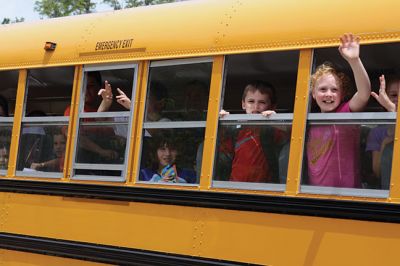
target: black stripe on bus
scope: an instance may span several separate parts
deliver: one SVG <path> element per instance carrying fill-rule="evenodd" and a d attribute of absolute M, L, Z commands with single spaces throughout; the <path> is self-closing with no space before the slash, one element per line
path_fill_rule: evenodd
<path fill-rule="evenodd" d="M 183 255 L 159 252 L 105 245 L 102 245 L 84 242 L 70 241 L 50 238 L 36 237 L 24 235 L 5 233 L 0 233 L 0 248 L 47 255 L 61 257 L 104 263 L 119 265 L 161 266 L 170 265 L 180 265 L 184 266 L 201 265 L 229 266 L 240 265 L 255 265 L 257 264 L 242 263 L 230 261 Z"/>
<path fill-rule="evenodd" d="M 207 191 L 196 191 L 169 189 L 147 188 L 101 185 L 82 184 L 30 181 L 4 179 L 0 179 L 0 191 L 23 193 L 52 195 L 74 197 L 95 198 L 113 200 L 151 203 L 224 209 L 263 212 L 325 217 L 332 218 L 350 219 L 396 223 L 400 223 L 400 204 L 343 200 L 322 199 L 282 196 L 256 195 Z"/>

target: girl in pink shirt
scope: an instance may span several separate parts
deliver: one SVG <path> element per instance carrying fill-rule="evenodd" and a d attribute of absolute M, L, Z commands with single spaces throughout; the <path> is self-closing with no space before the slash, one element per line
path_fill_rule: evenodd
<path fill-rule="evenodd" d="M 310 185 L 321 186 L 340 187 L 357 188 L 361 186 L 359 170 L 359 126 L 337 125 L 322 125 L 320 126 L 311 126 L 308 132 L 306 148 L 308 163 L 308 182 Z M 311 78 L 311 89 L 313 99 L 320 109 L 322 113 L 335 112 L 359 112 L 364 109 L 369 99 L 371 91 L 371 87 L 369 78 L 359 56 L 359 38 L 349 34 L 345 34 L 340 39 L 341 43 L 339 47 L 339 51 L 342 56 L 349 64 L 353 72 L 356 84 L 357 91 L 349 101 L 343 102 L 347 91 L 347 80 L 344 74 L 336 71 L 333 67 L 325 64 L 319 66 Z"/>

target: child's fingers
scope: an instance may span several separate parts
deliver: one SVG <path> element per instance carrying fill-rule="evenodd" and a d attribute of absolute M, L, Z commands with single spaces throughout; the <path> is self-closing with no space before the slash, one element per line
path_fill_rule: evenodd
<path fill-rule="evenodd" d="M 276 112 L 272 110 L 268 110 L 261 113 L 264 117 L 269 117 L 273 114 L 276 114 Z"/>
<path fill-rule="evenodd" d="M 121 95 L 125 95 L 125 93 L 123 91 L 118 88 L 117 87 L 117 92 Z"/>
<path fill-rule="evenodd" d="M 101 88 L 98 92 L 98 96 L 102 95 L 105 91 L 106 90 L 102 88 L 102 90 Z"/>
<path fill-rule="evenodd" d="M 355 36 L 354 39 L 354 40 L 358 45 L 360 41 L 360 37 L 359 36 Z"/>
<path fill-rule="evenodd" d="M 349 33 L 348 36 L 348 41 L 351 43 L 355 41 L 354 37 L 352 33 Z"/>
<path fill-rule="evenodd" d="M 385 91 L 386 87 L 386 83 L 384 75 L 382 75 L 379 77 L 380 83 L 380 91 Z"/>
<path fill-rule="evenodd" d="M 371 92 L 371 96 L 373 96 L 377 101 L 379 99 L 379 95 L 374 92 Z"/>

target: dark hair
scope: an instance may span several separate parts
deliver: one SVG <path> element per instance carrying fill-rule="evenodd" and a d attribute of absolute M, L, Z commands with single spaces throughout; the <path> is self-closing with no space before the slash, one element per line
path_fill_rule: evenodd
<path fill-rule="evenodd" d="M 100 87 L 101 87 L 103 83 L 102 84 L 102 80 L 101 73 L 98 71 L 92 71 L 90 72 L 87 73 L 88 78 L 89 76 L 93 78 L 94 78 L 94 79 L 99 86 Z"/>
<path fill-rule="evenodd" d="M 25 116 L 30 117 L 40 117 L 47 116 L 45 112 L 41 110 L 33 110 L 31 111 Z"/>
<path fill-rule="evenodd" d="M 0 95 L 0 105 L 4 112 L 6 117 L 10 116 L 9 115 L 8 104 L 7 100 L 4 96 Z"/>
<path fill-rule="evenodd" d="M 160 101 L 160 100 L 168 98 L 168 91 L 166 87 L 160 82 L 156 81 L 152 81 L 150 84 L 149 94 L 155 98 L 155 100 Z"/>
<path fill-rule="evenodd" d="M 151 137 L 150 150 L 150 155 L 151 153 L 150 160 L 150 164 L 152 169 L 154 170 L 158 170 L 159 164 L 157 153 L 158 149 L 166 146 L 167 147 L 171 149 L 174 149 L 179 150 L 177 141 L 176 140 L 172 134 L 164 133 L 158 133 L 160 134 L 155 134 Z"/>
<path fill-rule="evenodd" d="M 253 92 L 258 91 L 262 94 L 267 94 L 269 97 L 272 105 L 275 105 L 277 100 L 276 97 L 276 91 L 273 85 L 267 82 L 259 80 L 257 80 L 248 84 L 245 88 L 243 92 L 242 99 L 244 102 L 246 95 L 247 97 L 248 92 Z"/>

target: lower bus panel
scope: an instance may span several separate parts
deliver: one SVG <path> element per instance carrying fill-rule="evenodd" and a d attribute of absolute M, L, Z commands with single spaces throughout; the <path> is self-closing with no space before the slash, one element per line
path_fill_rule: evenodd
<path fill-rule="evenodd" d="M 240 210 L 206 207 L 176 205 L 150 202 L 98 199 L 67 196 L 18 193 L 2 191 L 0 195 L 0 244 L 3 249 L 12 249 L 49 254 L 49 260 L 55 256 L 63 256 L 102 263 L 144 265 L 234 265 L 246 263 L 264 265 L 396 265 L 398 250 L 400 243 L 400 224 L 393 220 L 389 223 L 363 220 L 343 219 L 294 214 L 274 213 L 263 211 Z M 387 205 L 393 214 L 396 206 Z M 46 263 L 30 265 L 63 265 Z M 4 261 L 3 253 L 0 253 L 0 262 Z M 316 209 L 321 208 L 314 201 Z"/>
<path fill-rule="evenodd" d="M 68 258 L 56 256 L 52 256 L 49 254 L 43 254 L 45 251 L 38 253 L 27 252 L 7 249 L 0 249 L 0 265 L 11 266 L 29 266 L 33 265 L 54 266 L 101 266 L 112 265 L 110 264 L 98 263 L 94 262 Z"/>
<path fill-rule="evenodd" d="M 85 262 L 89 265 L 106 265 L 104 263 L 115 265 L 185 265 L 189 266 L 194 265 L 214 265 L 218 266 L 237 265 L 242 265 L 242 263 L 231 262 L 197 257 L 185 256 L 177 254 L 172 254 L 150 251 L 133 249 L 111 246 L 80 242 L 28 236 L 4 233 L 0 233 L 0 248 L 24 252 L 13 254 L 19 258 L 13 257 L 14 262 L 18 262 L 21 257 L 25 261 L 28 253 L 41 254 L 48 256 L 50 260 L 57 260 L 53 256 L 68 258 L 73 258 L 76 260 L 64 260 L 60 258 L 60 262 L 56 264 L 47 264 L 50 262 L 45 262 L 46 258 L 37 256 L 39 260 L 37 265 L 82 265 L 83 262 L 78 260 L 92 261 L 95 262 L 101 262 L 101 264 Z M 11 260 L 3 257 L 4 262 Z"/>

